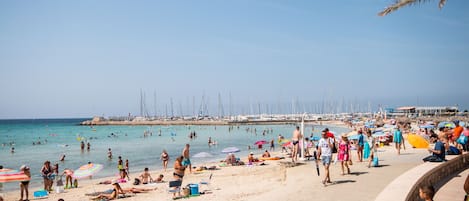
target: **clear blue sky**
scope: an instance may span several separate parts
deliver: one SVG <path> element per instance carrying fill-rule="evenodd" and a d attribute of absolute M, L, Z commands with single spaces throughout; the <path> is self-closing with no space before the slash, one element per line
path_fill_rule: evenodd
<path fill-rule="evenodd" d="M 449 0 L 442 10 L 438 10 L 438 1 L 432 1 L 419 5 L 403 8 L 385 17 L 378 17 L 377 13 L 394 1 L 388 0 L 331 1 L 267 1 L 261 0 L 227 1 L 18 1 L 1 1 L 0 2 L 0 118 L 89 117 L 95 115 L 123 115 L 139 113 L 140 88 L 146 92 L 148 106 L 153 109 L 153 94 L 156 90 L 158 110 L 162 112 L 172 97 L 175 108 L 189 109 L 195 96 L 197 108 L 204 93 L 210 107 L 216 107 L 220 92 L 226 112 L 230 92 L 233 105 L 265 104 L 290 103 L 294 100 L 307 104 L 316 104 L 323 101 L 370 102 L 374 107 L 380 104 L 391 107 L 406 105 L 459 105 L 463 110 L 469 108 L 469 1 Z"/>

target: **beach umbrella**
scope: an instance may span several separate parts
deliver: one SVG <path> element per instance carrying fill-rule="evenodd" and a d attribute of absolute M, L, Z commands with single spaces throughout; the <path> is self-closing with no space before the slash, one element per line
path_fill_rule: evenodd
<path fill-rule="evenodd" d="M 198 153 L 192 156 L 194 158 L 207 158 L 212 157 L 214 156 L 209 153 L 205 152 L 201 152 L 199 153 Z"/>
<path fill-rule="evenodd" d="M 29 181 L 30 179 L 23 171 L 8 169 L 0 169 L 0 183 L 12 182 L 19 181 Z"/>
<path fill-rule="evenodd" d="M 318 141 L 322 138 L 318 136 L 314 136 L 309 138 L 311 139 L 310 140 L 314 141 Z"/>
<path fill-rule="evenodd" d="M 429 129 L 433 129 L 434 127 L 434 125 L 430 125 L 426 124 L 427 125 L 422 125 L 419 127 L 425 129 L 425 128 Z"/>
<path fill-rule="evenodd" d="M 239 152 L 240 150 L 239 148 L 235 147 L 228 147 L 224 149 L 220 152 L 225 153 L 232 153 Z"/>
<path fill-rule="evenodd" d="M 90 163 L 85 165 L 84 165 L 79 168 L 80 169 L 75 170 L 72 176 L 74 178 L 82 178 L 94 175 L 95 174 L 101 170 L 103 169 L 103 165 L 99 164 Z"/>
<path fill-rule="evenodd" d="M 371 135 L 374 137 L 379 137 L 384 136 L 387 134 L 381 131 L 378 132 L 376 132 Z"/>
<path fill-rule="evenodd" d="M 282 146 L 283 147 L 291 146 L 292 144 L 292 142 L 290 141 L 283 143 Z"/>
<path fill-rule="evenodd" d="M 454 123 L 450 122 L 441 122 L 438 124 L 438 128 L 449 127 L 450 128 L 454 128 L 455 127 Z"/>
<path fill-rule="evenodd" d="M 359 135 L 351 135 L 353 136 L 348 136 L 348 139 L 351 140 L 358 140 L 359 139 Z"/>
<path fill-rule="evenodd" d="M 269 143 L 268 142 L 264 140 L 260 140 L 256 142 L 255 141 L 254 145 L 261 145 Z"/>

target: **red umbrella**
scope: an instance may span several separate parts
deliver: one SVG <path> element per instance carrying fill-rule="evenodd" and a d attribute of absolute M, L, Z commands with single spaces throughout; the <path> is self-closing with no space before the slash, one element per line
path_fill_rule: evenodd
<path fill-rule="evenodd" d="M 292 142 L 290 141 L 288 142 L 286 142 L 282 144 L 282 147 L 287 147 L 292 145 Z"/>
<path fill-rule="evenodd" d="M 0 183 L 12 182 L 17 181 L 28 181 L 31 179 L 22 171 L 7 169 L 0 169 Z"/>
<path fill-rule="evenodd" d="M 264 140 L 260 140 L 256 142 L 255 141 L 254 145 L 261 145 L 269 143 L 268 142 Z"/>

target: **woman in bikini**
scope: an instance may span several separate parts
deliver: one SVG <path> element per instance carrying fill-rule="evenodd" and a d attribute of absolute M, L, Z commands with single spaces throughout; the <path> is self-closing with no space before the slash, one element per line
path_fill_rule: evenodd
<path fill-rule="evenodd" d="M 176 158 L 174 165 L 174 171 L 173 175 L 175 178 L 176 179 L 182 180 L 183 176 L 184 178 L 185 166 L 182 165 L 182 161 L 184 157 L 182 156 L 180 156 Z"/>
<path fill-rule="evenodd" d="M 160 160 L 162 160 L 163 165 L 165 173 L 166 171 L 169 160 L 169 156 L 166 150 L 163 150 L 163 151 L 160 157 Z"/>
<path fill-rule="evenodd" d="M 48 191 L 51 191 L 52 185 L 52 178 L 51 178 L 53 173 L 52 169 L 50 165 L 50 161 L 45 161 L 43 167 L 42 166 L 40 173 L 41 171 L 41 176 L 43 177 L 44 181 L 44 189 Z"/>

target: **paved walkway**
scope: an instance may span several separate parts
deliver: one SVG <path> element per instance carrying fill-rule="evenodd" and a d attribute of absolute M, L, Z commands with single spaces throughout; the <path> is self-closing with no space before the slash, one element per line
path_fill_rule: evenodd
<path fill-rule="evenodd" d="M 460 200 L 462 201 L 465 195 L 465 193 L 463 187 L 465 181 L 467 176 L 469 175 L 469 166 L 467 169 L 451 177 L 449 181 L 440 188 L 437 192 L 434 198 L 434 200 L 456 200 L 454 201 Z"/>

